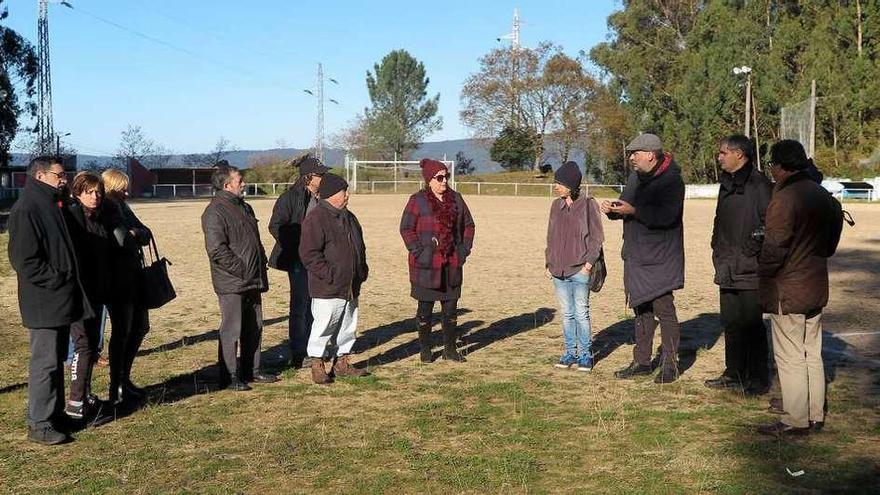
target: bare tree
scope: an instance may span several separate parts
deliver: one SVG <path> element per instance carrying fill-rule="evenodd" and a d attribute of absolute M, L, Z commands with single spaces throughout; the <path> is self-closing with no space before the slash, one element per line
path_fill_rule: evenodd
<path fill-rule="evenodd" d="M 494 138 L 505 128 L 525 127 L 531 129 L 543 139 L 554 120 L 557 102 L 544 76 L 546 63 L 562 50 L 551 42 L 542 42 L 536 48 L 496 49 L 480 59 L 480 70 L 467 78 L 461 93 L 461 99 L 464 107 L 460 115 L 463 122 L 477 138 Z M 540 154 L 536 154 L 534 162 L 536 167 L 540 164 Z"/>
<path fill-rule="evenodd" d="M 126 170 L 131 159 L 136 160 L 148 169 L 165 167 L 174 155 L 172 151 L 148 138 L 139 126 L 129 124 L 127 128 L 122 132 L 119 145 L 111 163 L 112 167 Z"/>

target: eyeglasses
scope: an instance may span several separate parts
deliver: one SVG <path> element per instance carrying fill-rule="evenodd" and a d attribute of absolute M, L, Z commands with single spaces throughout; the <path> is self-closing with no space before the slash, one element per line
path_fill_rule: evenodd
<path fill-rule="evenodd" d="M 51 170 L 47 170 L 46 172 L 55 176 L 56 178 L 61 179 L 66 177 L 66 173 L 64 172 L 55 172 Z"/>
<path fill-rule="evenodd" d="M 436 180 L 439 182 L 445 182 L 447 181 L 449 177 L 446 175 L 440 174 L 442 175 L 437 175 L 432 178 Z"/>

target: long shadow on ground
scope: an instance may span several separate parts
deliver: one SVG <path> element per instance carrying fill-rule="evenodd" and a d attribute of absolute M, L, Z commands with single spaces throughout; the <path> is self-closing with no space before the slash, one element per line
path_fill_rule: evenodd
<path fill-rule="evenodd" d="M 678 355 L 680 372 L 684 372 L 693 366 L 699 349 L 711 349 L 717 342 L 722 332 L 718 319 L 718 315 L 714 313 L 703 313 L 692 319 L 680 323 L 681 327 L 681 337 Z M 634 344 L 634 319 L 628 319 L 619 321 L 597 333 L 593 339 L 592 346 L 594 361 L 597 363 L 607 357 L 621 346 Z M 660 333 L 659 324 L 655 332 Z M 656 355 L 660 354 L 659 347 Z"/>

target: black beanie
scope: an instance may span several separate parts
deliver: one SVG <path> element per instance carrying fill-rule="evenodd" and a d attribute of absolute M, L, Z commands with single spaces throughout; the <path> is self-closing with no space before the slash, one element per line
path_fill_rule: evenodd
<path fill-rule="evenodd" d="M 557 169 L 554 175 L 554 181 L 563 185 L 570 189 L 575 196 L 579 192 L 582 179 L 582 174 L 576 162 L 572 161 L 567 161 Z"/>
<path fill-rule="evenodd" d="M 345 179 L 337 175 L 330 173 L 323 175 L 319 188 L 319 193 L 321 198 L 326 199 L 343 190 L 348 188 L 348 184 Z"/>
<path fill-rule="evenodd" d="M 778 165 L 788 171 L 795 171 L 802 170 L 808 167 L 810 163 L 806 155 L 803 145 L 799 142 L 794 140 L 786 139 L 778 142 L 773 145 L 770 150 L 771 158 L 771 163 Z"/>

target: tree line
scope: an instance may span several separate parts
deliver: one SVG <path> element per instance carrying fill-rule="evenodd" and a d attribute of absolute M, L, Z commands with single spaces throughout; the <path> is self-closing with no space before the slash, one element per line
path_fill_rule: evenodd
<path fill-rule="evenodd" d="M 548 143 L 554 144 L 562 161 L 572 149 L 581 149 L 587 156 L 587 167 L 596 179 L 618 181 L 626 173 L 625 143 L 639 132 L 656 132 L 676 156 L 690 182 L 716 182 L 718 173 L 715 157 L 719 138 L 744 131 L 745 77 L 732 72 L 734 67 L 749 66 L 752 83 L 752 119 L 759 145 L 780 139 L 780 114 L 783 107 L 809 98 L 812 80 L 817 86 L 816 136 L 816 163 L 829 175 L 859 177 L 877 174 L 880 155 L 880 3 L 876 0 L 697 0 L 625 0 L 621 10 L 608 17 L 609 40 L 574 58 L 565 55 L 560 47 L 541 42 L 536 48 L 496 49 L 480 59 L 480 70 L 469 77 L 462 90 L 462 120 L 477 137 L 494 138 L 493 157 L 511 166 L 538 165 Z M 599 69 L 590 73 L 589 62 Z"/>
<path fill-rule="evenodd" d="M 880 0 L 622 0 L 621 9 L 608 17 L 609 40 L 572 56 L 550 41 L 533 47 L 497 48 L 480 57 L 478 70 L 463 81 L 460 118 L 475 138 L 489 146 L 491 158 L 509 169 L 539 168 L 546 159 L 565 161 L 577 150 L 592 180 L 618 183 L 628 171 L 624 146 L 637 132 L 652 132 L 661 136 L 691 182 L 717 181 L 716 144 L 721 137 L 744 130 L 745 77 L 733 73 L 733 67 L 751 67 L 752 123 L 759 145 L 779 140 L 781 108 L 808 99 L 812 80 L 817 87 L 816 163 L 827 175 L 859 177 L 880 174 Z M 429 96 L 426 66 L 404 50 L 393 50 L 364 77 L 371 104 L 334 138 L 334 144 L 348 150 L 359 159 L 407 159 L 426 137 L 443 127 L 438 112 L 440 94 Z M 0 26 L 0 61 L 0 162 L 5 157 L 22 115 L 35 111 L 31 102 L 36 66 L 32 46 L 14 32 Z M 195 162 L 219 156 L 216 152 L 192 157 Z M 11 82 L 13 74 L 20 82 L 18 92 Z"/>

